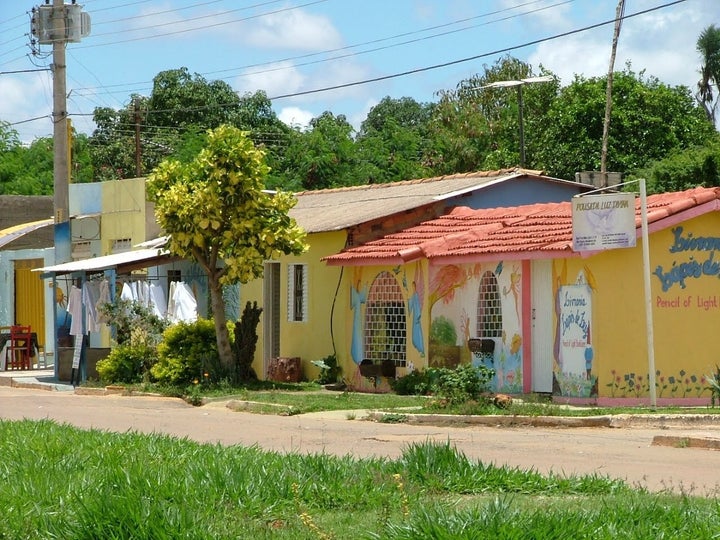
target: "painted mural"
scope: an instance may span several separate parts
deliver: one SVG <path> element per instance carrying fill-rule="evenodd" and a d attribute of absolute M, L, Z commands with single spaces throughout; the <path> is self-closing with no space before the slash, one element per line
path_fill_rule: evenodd
<path fill-rule="evenodd" d="M 703 336 L 712 335 L 720 321 L 720 237 L 704 235 L 700 232 L 709 228 L 686 223 L 662 232 L 660 247 L 654 253 L 650 270 L 653 290 L 652 303 L 656 335 L 669 334 L 663 346 L 655 346 L 656 371 L 654 379 L 656 394 L 659 399 L 708 399 L 711 393 L 707 380 L 708 376 L 714 375 L 720 363 L 713 350 L 703 345 Z M 646 368 L 633 366 L 628 369 L 615 365 L 608 369 L 607 381 L 604 385 L 607 396 L 613 398 L 641 398 L 649 395 L 652 380 Z M 679 328 L 692 330 L 698 337 L 691 345 L 694 349 L 672 347 Z"/>
<path fill-rule="evenodd" d="M 553 378 L 553 394 L 567 397 L 596 397 L 598 393 L 598 380 L 593 371 L 595 352 L 592 341 L 593 318 L 592 313 L 593 297 L 596 287 L 595 280 L 590 269 L 586 264 L 571 282 L 568 278 L 567 260 L 553 261 L 553 296 L 555 300 L 555 324 Z"/>
<path fill-rule="evenodd" d="M 449 265 L 431 268 L 429 278 L 429 306 L 431 319 L 429 342 L 429 366 L 454 367 L 461 363 L 470 363 L 487 367 L 494 371 L 494 390 L 509 393 L 521 393 L 523 386 L 523 371 L 521 319 L 521 292 L 522 274 L 519 264 L 514 263 L 508 268 L 501 262 L 493 265 L 474 264 L 470 265 Z"/>

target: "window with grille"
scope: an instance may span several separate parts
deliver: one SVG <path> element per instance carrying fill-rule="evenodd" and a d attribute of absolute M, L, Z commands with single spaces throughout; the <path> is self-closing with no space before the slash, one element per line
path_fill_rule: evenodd
<path fill-rule="evenodd" d="M 290 264 L 288 267 L 288 320 L 295 322 L 307 322 L 307 265 L 303 264 Z"/>
<path fill-rule="evenodd" d="M 406 334 L 407 322 L 405 304 L 402 291 L 394 276 L 388 272 L 382 272 L 376 278 L 370 288 L 366 304 L 365 319 L 365 334 L 364 338 L 366 359 L 379 363 L 385 360 L 392 360 L 396 366 L 406 366 Z"/>
<path fill-rule="evenodd" d="M 181 270 L 175 269 L 169 269 L 167 272 L 167 290 L 170 291 L 170 284 L 173 282 L 178 282 L 182 281 Z"/>
<path fill-rule="evenodd" d="M 91 246 L 91 241 L 74 241 L 71 248 L 72 252 L 72 260 L 80 260 L 87 259 L 92 257 Z"/>
<path fill-rule="evenodd" d="M 120 253 L 130 251 L 132 248 L 132 238 L 123 238 L 121 239 L 116 239 L 112 241 L 111 253 L 115 254 L 116 253 Z"/>
<path fill-rule="evenodd" d="M 486 271 L 481 278 L 477 310 L 477 336 L 483 338 L 501 337 L 502 333 L 502 323 L 501 300 L 496 277 L 492 272 Z"/>

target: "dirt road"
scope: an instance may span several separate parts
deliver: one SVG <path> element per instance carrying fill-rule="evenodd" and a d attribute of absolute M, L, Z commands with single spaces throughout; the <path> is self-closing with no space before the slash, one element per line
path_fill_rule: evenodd
<path fill-rule="evenodd" d="M 353 419 L 346 413 L 314 414 L 283 417 L 232 411 L 220 402 L 195 408 L 178 399 L 150 397 L 96 396 L 0 386 L 0 419 L 50 419 L 80 427 L 120 432 L 133 431 L 149 433 L 157 432 L 204 442 L 250 445 L 283 452 L 324 453 L 340 455 L 397 457 L 408 443 L 427 440 L 448 441 L 472 459 L 526 469 L 563 474 L 582 474 L 591 473 L 623 479 L 632 485 L 643 486 L 655 491 L 670 490 L 700 495 L 720 495 L 720 452 L 708 449 L 651 445 L 655 435 L 701 438 L 720 438 L 720 429 L 715 426 L 664 429 L 656 428 L 586 428 L 473 426 L 469 427 L 389 424 Z"/>

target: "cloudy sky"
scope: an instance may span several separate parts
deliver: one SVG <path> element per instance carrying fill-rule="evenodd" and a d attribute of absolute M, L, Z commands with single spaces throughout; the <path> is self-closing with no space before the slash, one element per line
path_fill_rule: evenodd
<path fill-rule="evenodd" d="M 384 97 L 411 97 L 419 101 L 437 101 L 436 92 L 454 88 L 458 82 L 479 73 L 506 53 L 531 63 L 537 72 L 541 65 L 558 75 L 565 85 L 577 74 L 602 77 L 608 70 L 617 0 L 115 0 L 87 0 L 80 3 L 91 18 L 91 34 L 79 43 L 67 44 L 67 73 L 68 111 L 77 130 L 91 134 L 94 107 L 120 108 L 128 104 L 131 94 L 150 95 L 153 77 L 163 70 L 185 67 L 209 80 L 223 80 L 241 95 L 261 89 L 267 93 L 279 118 L 290 124 L 303 125 L 326 110 L 344 115 L 358 128 L 370 108 Z M 694 47 L 699 34 L 708 24 L 720 24 L 720 0 L 627 0 L 615 67 L 622 70 L 629 61 L 632 69 L 670 84 L 695 88 L 699 75 L 700 59 Z M 41 45 L 33 51 L 30 44 L 30 10 L 41 1 L 0 0 L 0 121 L 9 122 L 24 142 L 52 134 L 52 106 L 51 45 Z"/>

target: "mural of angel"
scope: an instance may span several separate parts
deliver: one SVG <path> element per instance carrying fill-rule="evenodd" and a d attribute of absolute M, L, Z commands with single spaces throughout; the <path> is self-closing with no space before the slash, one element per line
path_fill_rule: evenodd
<path fill-rule="evenodd" d="M 365 304 L 367 300 L 367 286 L 362 287 L 359 275 L 351 288 L 351 307 L 353 311 L 353 319 L 351 349 L 351 356 L 354 362 L 359 365 L 364 358 L 364 337 L 362 311 L 362 304 Z"/>
<path fill-rule="evenodd" d="M 424 357 L 425 355 L 423 331 L 421 321 L 424 296 L 424 278 L 421 265 L 418 263 L 415 274 L 415 278 L 412 283 L 412 293 L 408 300 L 408 311 L 412 320 L 412 343 L 416 350 Z"/>

